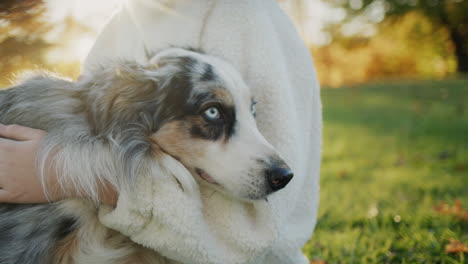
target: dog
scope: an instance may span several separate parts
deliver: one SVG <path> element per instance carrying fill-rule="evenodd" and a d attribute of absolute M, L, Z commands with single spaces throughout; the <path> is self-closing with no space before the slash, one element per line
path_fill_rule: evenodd
<path fill-rule="evenodd" d="M 255 102 L 240 74 L 228 63 L 219 58 L 193 50 L 178 48 L 168 48 L 157 53 L 146 65 L 127 61 L 108 61 L 75 82 L 45 73 L 31 77 L 8 89 L 0 91 L 0 122 L 4 124 L 17 124 L 42 129 L 48 132 L 41 145 L 39 166 L 43 172 L 51 159 L 57 162 L 60 187 L 72 186 L 91 201 L 70 200 L 40 205 L 0 204 L 0 263 L 173 263 L 152 251 L 134 243 L 127 237 L 100 224 L 97 217 L 98 189 L 102 183 L 111 184 L 119 192 L 134 192 L 135 183 L 144 173 L 157 175 L 161 171 L 152 171 L 150 164 L 159 162 L 162 155 L 168 155 L 182 164 L 192 175 L 199 184 L 204 184 L 235 199 L 249 200 L 266 199 L 268 195 L 285 187 L 293 177 L 293 173 L 280 155 L 258 131 L 255 120 Z"/>

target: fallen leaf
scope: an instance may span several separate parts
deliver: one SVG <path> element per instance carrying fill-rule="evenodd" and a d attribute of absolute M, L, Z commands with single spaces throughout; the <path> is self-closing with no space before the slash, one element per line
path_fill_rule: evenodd
<path fill-rule="evenodd" d="M 460 254 L 466 252 L 468 252 L 468 247 L 461 242 L 457 240 L 452 238 L 451 240 L 450 238 L 450 243 L 445 246 L 445 251 L 447 254 L 451 253 Z"/>
<path fill-rule="evenodd" d="M 459 214 L 459 213 L 463 213 L 463 208 L 461 204 L 461 201 L 459 200 L 455 200 L 454 205 L 452 208 L 453 208 L 454 213 Z"/>
<path fill-rule="evenodd" d="M 460 163 L 459 163 L 455 165 L 455 170 L 459 172 L 463 172 L 465 169 L 465 165 Z"/>
<path fill-rule="evenodd" d="M 310 261 L 310 264 L 329 264 L 324 260 L 320 259 L 317 259 Z"/>
<path fill-rule="evenodd" d="M 346 170 L 340 170 L 338 174 L 339 177 L 342 178 L 346 178 L 348 175 Z"/>
<path fill-rule="evenodd" d="M 439 203 L 438 205 L 434 206 L 434 210 L 439 213 L 447 215 L 450 215 L 463 221 L 464 221 L 468 222 L 468 210 L 464 210 L 460 200 L 456 199 L 458 200 L 455 200 L 453 206 L 451 206 L 448 204 L 444 202 Z"/>

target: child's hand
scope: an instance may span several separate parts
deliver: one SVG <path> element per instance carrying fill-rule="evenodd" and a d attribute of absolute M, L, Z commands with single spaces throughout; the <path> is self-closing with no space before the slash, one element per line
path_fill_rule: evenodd
<path fill-rule="evenodd" d="M 44 193 L 36 164 L 36 150 L 41 139 L 46 135 L 45 131 L 14 125 L 5 126 L 0 124 L 0 202 L 15 203 L 42 203 L 47 202 L 47 198 Z M 55 177 L 48 177 L 51 179 L 48 183 L 53 185 Z M 56 199 L 60 199 L 60 197 L 49 197 L 50 200 Z"/>

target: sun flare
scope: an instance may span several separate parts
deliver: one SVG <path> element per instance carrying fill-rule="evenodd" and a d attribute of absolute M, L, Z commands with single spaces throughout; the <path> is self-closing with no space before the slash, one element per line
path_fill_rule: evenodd
<path fill-rule="evenodd" d="M 48 55 L 49 61 L 59 61 L 66 57 L 69 60 L 76 60 L 82 63 L 90 50 L 98 33 L 116 10 L 123 4 L 124 0 L 71 0 L 67 1 L 59 0 L 46 0 L 45 2 L 47 7 L 46 18 L 52 24 L 68 26 L 64 35 L 69 37 L 63 38 L 63 31 L 60 40 L 56 40 L 58 34 L 51 33 L 49 37 L 54 41 L 60 42 L 60 47 L 51 51 Z M 72 27 L 65 25 L 65 23 L 72 21 L 76 24 Z M 60 30 L 60 26 L 56 27 Z"/>

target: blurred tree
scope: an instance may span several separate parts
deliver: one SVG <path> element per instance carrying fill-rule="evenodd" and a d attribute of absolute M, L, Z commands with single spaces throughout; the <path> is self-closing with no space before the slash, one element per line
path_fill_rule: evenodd
<path fill-rule="evenodd" d="M 0 14 L 4 17 L 13 17 L 18 15 L 18 14 L 26 12 L 26 11 L 31 12 L 31 9 L 37 7 L 43 6 L 43 1 L 41 0 L 2 0 L 2 2 L 0 2 Z"/>
<path fill-rule="evenodd" d="M 312 47 L 312 51 L 321 83 L 325 86 L 337 87 L 346 84 L 361 83 L 366 81 L 399 78 L 442 78 L 456 71 L 456 59 L 454 55 L 453 46 L 448 40 L 449 34 L 447 29 L 433 22 L 420 12 L 413 11 L 399 17 L 386 19 L 380 24 L 377 32 L 371 36 L 352 35 L 347 37 L 340 35 L 339 30 L 333 36 L 334 41 L 326 46 Z"/>
<path fill-rule="evenodd" d="M 420 10 L 434 23 L 438 24 L 444 27 L 448 30 L 450 39 L 454 46 L 457 63 L 459 72 L 468 73 L 468 0 L 376 0 L 327 0 L 329 2 L 344 8 L 348 11 L 348 18 L 351 18 L 362 15 L 372 13 L 372 9 L 379 5 L 384 8 L 384 14 L 390 17 L 401 16 L 411 11 Z"/>
<path fill-rule="evenodd" d="M 23 69 L 37 67 L 37 65 L 41 66 L 45 64 L 45 55 L 47 51 L 52 45 L 44 38 L 45 34 L 51 30 L 52 26 L 42 19 L 46 9 L 42 0 L 2 0 L 0 3 L 0 56 L 2 59 L 0 66 L 0 84 L 6 84 L 8 79 L 11 78 L 11 74 Z"/>
<path fill-rule="evenodd" d="M 80 39 L 83 35 L 95 35 L 94 30 L 76 20 L 71 14 L 64 17 L 62 23 L 51 23 L 46 13 L 47 9 L 47 4 L 42 0 L 0 0 L 0 55 L 2 62 L 0 65 L 0 88 L 10 84 L 10 80 L 15 78 L 14 74 L 25 70 L 38 69 L 38 68 L 55 72 L 74 78 L 77 77 L 80 71 L 80 63 L 78 58 L 74 56 L 76 52 L 73 48 L 77 45 L 76 41 Z"/>

